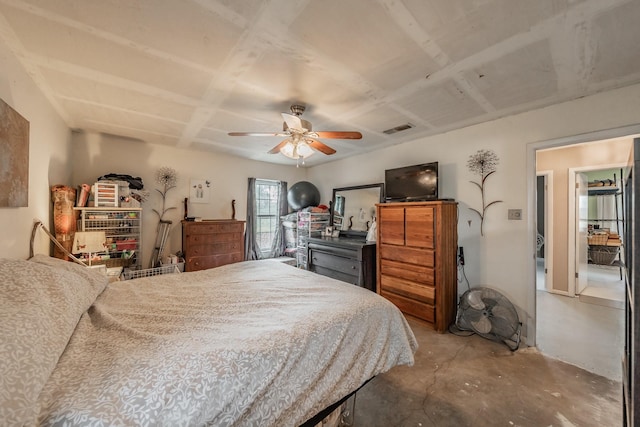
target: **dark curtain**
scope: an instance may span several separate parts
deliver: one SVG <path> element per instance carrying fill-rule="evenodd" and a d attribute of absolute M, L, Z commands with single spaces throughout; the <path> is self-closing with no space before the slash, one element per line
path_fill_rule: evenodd
<path fill-rule="evenodd" d="M 287 182 L 283 181 L 279 181 L 279 197 L 278 202 L 279 212 L 278 223 L 270 251 L 269 256 L 271 258 L 279 257 L 284 255 L 286 246 L 286 243 L 284 239 L 284 231 L 281 219 L 284 216 L 288 214 L 287 190 Z"/>
<path fill-rule="evenodd" d="M 245 260 L 257 260 L 261 258 L 261 253 L 255 237 L 256 235 L 255 231 L 256 225 L 256 199 L 255 195 L 256 191 L 256 178 L 248 178 L 247 205 L 246 223 L 245 242 Z"/>

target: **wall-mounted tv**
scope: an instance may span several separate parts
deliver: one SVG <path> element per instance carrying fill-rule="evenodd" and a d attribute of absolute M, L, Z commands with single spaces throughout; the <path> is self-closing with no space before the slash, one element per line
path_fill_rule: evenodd
<path fill-rule="evenodd" d="M 434 200 L 438 199 L 438 162 L 432 162 L 423 164 L 385 170 L 385 198 L 386 202 L 418 201 Z"/>

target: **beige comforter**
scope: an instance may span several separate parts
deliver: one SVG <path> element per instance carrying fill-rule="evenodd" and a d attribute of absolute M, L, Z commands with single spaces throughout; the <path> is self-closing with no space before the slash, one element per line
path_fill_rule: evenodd
<path fill-rule="evenodd" d="M 267 260 L 238 263 L 204 271 L 147 278 L 111 283 L 81 318 L 65 350 L 39 396 L 40 411 L 39 422 L 45 425 L 134 425 L 296 426 L 345 395 L 355 390 L 368 379 L 397 365 L 412 364 L 416 341 L 405 319 L 395 306 L 372 292 L 273 261 Z"/>

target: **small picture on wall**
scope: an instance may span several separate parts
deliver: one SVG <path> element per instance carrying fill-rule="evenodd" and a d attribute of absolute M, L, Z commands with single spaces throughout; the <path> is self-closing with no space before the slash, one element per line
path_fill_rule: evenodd
<path fill-rule="evenodd" d="M 211 182 L 209 180 L 199 179 L 190 179 L 190 203 L 209 203 L 210 197 Z"/>

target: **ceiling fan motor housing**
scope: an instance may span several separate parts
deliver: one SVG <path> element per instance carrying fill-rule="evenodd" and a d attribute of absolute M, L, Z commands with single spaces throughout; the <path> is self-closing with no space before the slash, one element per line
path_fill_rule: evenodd
<path fill-rule="evenodd" d="M 300 119 L 302 127 L 305 129 L 309 132 L 313 131 L 312 130 L 312 125 L 309 121 L 302 119 Z M 283 122 L 283 131 L 287 132 L 289 129 L 289 128 L 286 122 Z"/>
<path fill-rule="evenodd" d="M 297 104 L 293 104 L 295 105 L 291 105 L 290 110 L 293 115 L 297 116 L 301 116 L 305 110 L 305 106 Z"/>

